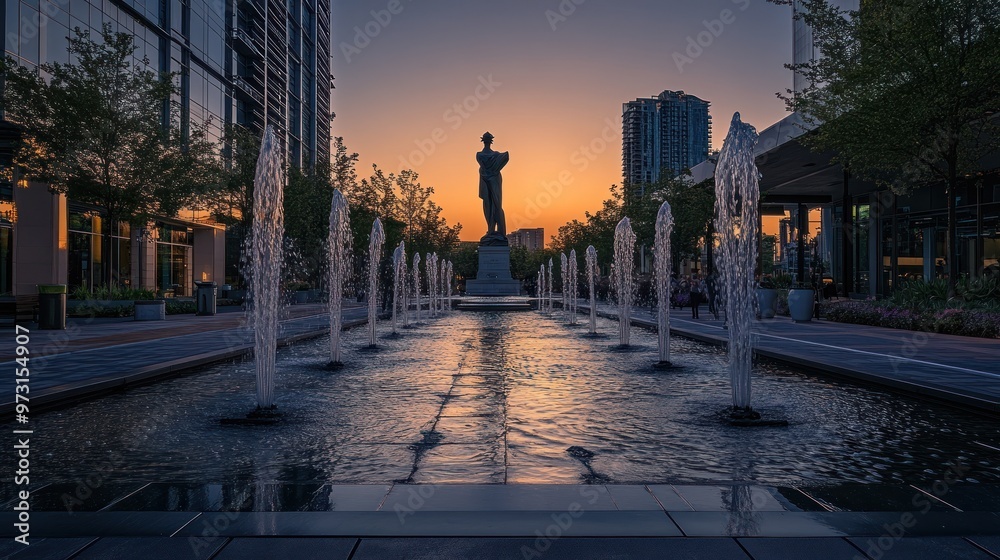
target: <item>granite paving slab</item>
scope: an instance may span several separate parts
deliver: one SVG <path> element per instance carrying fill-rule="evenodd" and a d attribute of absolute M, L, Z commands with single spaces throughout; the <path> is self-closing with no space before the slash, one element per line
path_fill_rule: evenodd
<path fill-rule="evenodd" d="M 653 496 L 649 489 L 641 485 L 608 485 L 604 487 L 608 490 L 617 509 L 624 511 L 646 510 L 659 511 L 663 509 Z"/>
<path fill-rule="evenodd" d="M 303 484 L 256 484 L 250 485 L 181 483 L 183 484 L 152 483 L 109 507 L 109 511 L 154 511 L 207 512 L 230 511 L 244 512 L 249 511 L 324 511 L 326 499 L 318 499 L 317 494 L 325 485 L 319 483 Z"/>
<path fill-rule="evenodd" d="M 31 514 L 31 536 L 39 538 L 89 537 L 112 536 L 170 536 L 188 524 L 200 515 L 196 513 L 168 512 L 88 512 L 72 513 L 39 512 Z M 12 538 L 17 530 L 13 527 L 15 516 L 12 512 L 2 512 L 0 516 L 0 535 Z"/>
<path fill-rule="evenodd" d="M 219 538 L 203 538 L 199 539 L 162 537 L 106 537 L 100 539 L 72 559 L 75 560 L 208 560 L 223 547 L 227 540 Z"/>
<path fill-rule="evenodd" d="M 880 539 L 867 539 L 853 538 L 849 539 L 854 545 L 867 553 L 869 557 L 881 560 L 991 560 L 995 558 L 962 538 L 909 538 L 895 539 L 891 537 L 884 537 Z"/>
<path fill-rule="evenodd" d="M 832 511 L 956 511 L 956 509 L 939 500 L 934 496 L 909 485 L 867 484 L 848 483 L 828 486 L 808 487 L 799 487 L 800 491 L 828 507 Z"/>
<path fill-rule="evenodd" d="M 6 556 L 7 548 L 0 552 L 0 557 L 4 560 L 66 560 L 98 539 L 87 536 L 86 538 L 51 538 L 35 540 L 31 540 L 28 546 L 17 544 L 18 549 Z"/>
<path fill-rule="evenodd" d="M 744 485 L 733 485 L 729 486 L 717 485 L 674 485 L 674 489 L 684 502 L 696 511 L 786 511 L 785 507 L 776 500 L 766 488 L 758 486 Z"/>
<path fill-rule="evenodd" d="M 681 536 L 681 532 L 665 513 L 649 511 L 622 512 L 616 511 L 597 511 L 577 512 L 576 518 L 568 511 L 464 511 L 454 512 L 411 510 L 373 512 L 296 512 L 274 513 L 254 512 L 235 515 L 229 525 L 219 530 L 219 535 L 235 537 L 268 536 L 322 537 L 339 536 L 368 537 L 442 536 L 457 537 L 533 537 L 536 531 L 559 531 L 564 536 L 593 537 L 628 537 Z M 179 536 L 200 535 L 203 528 L 196 522 L 178 531 Z"/>
<path fill-rule="evenodd" d="M 570 538 L 546 539 L 433 539 L 363 539 L 351 560 L 385 560 L 405 558 L 409 560 L 507 560 L 516 558 L 554 560 L 578 560 L 586 558 L 599 558 L 603 560 L 662 559 L 677 560 L 748 560 L 749 558 L 732 539 L 663 539 L 659 538 L 637 539 Z"/>
<path fill-rule="evenodd" d="M 722 536 L 737 537 L 840 537 L 851 535 L 878 535 L 881 531 L 880 527 L 863 514 L 857 513 L 768 512 L 705 512 L 686 511 L 682 512 L 667 512 L 687 537 L 718 537 Z"/>
<path fill-rule="evenodd" d="M 104 508 L 116 501 L 142 488 L 145 483 L 107 482 L 103 481 L 95 485 L 89 485 L 82 482 L 76 483 L 56 483 L 48 485 L 31 493 L 31 506 L 34 511 L 70 512 L 95 512 Z"/>
<path fill-rule="evenodd" d="M 357 538 L 236 538 L 231 540 L 213 560 L 275 560 L 279 559 L 302 560 L 348 560 L 357 543 Z"/>
<path fill-rule="evenodd" d="M 864 560 L 859 551 L 843 538 L 741 538 L 737 540 L 754 560 L 784 560 L 797 559 L 820 560 L 856 560 L 860 558 Z"/>
<path fill-rule="evenodd" d="M 967 540 L 982 549 L 986 550 L 998 557 L 1000 557 L 1000 536 L 975 536 L 971 537 L 968 537 Z"/>
<path fill-rule="evenodd" d="M 451 485 L 409 485 L 397 484 L 390 491 L 381 509 L 385 511 L 396 511 L 396 507 L 408 507 L 425 511 L 568 511 L 574 503 L 581 511 L 618 510 L 607 487 L 599 485 L 560 485 L 544 484 L 522 485 L 475 485 L 471 484 Z"/>

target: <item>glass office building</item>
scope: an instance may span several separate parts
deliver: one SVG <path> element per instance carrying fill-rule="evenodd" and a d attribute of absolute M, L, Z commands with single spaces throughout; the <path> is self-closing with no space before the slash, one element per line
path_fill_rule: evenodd
<path fill-rule="evenodd" d="M 68 62 L 68 38 L 76 27 L 98 36 L 103 25 L 110 24 L 113 31 L 133 34 L 137 48 L 136 56 L 146 59 L 151 70 L 176 74 L 182 129 L 204 125 L 213 141 L 221 141 L 226 125 L 240 125 L 260 135 L 266 123 L 274 127 L 288 164 L 307 168 L 330 160 L 330 92 L 333 84 L 330 69 L 330 0 L 6 0 L 2 16 L 5 33 L 5 54 L 30 68 L 43 63 Z M 166 215 L 147 228 L 132 232 L 126 224 L 117 234 L 114 278 L 102 278 L 101 210 L 69 200 L 52 200 L 44 185 L 29 185 L 23 190 L 0 185 L 0 295 L 34 290 L 34 284 L 55 282 L 90 287 L 113 281 L 189 296 L 193 280 L 207 278 L 224 281 L 225 232 L 202 213 L 186 211 L 184 219 Z M 19 229 L 36 228 L 40 220 L 49 222 L 44 237 L 51 245 L 52 258 L 37 262 L 34 256 L 39 242 L 19 238 Z M 4 204 L 9 204 L 21 218 L 21 222 L 3 218 Z"/>

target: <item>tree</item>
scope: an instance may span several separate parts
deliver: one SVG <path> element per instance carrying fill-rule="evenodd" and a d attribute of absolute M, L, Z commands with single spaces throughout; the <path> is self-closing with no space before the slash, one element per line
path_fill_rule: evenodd
<path fill-rule="evenodd" d="M 697 258 L 700 254 L 701 248 L 713 218 L 715 199 L 714 178 L 698 184 L 691 184 L 688 174 L 674 179 L 663 181 L 655 187 L 662 193 L 662 198 L 670 203 L 674 221 L 674 226 L 671 238 L 671 258 L 676 271 L 683 260 Z"/>
<path fill-rule="evenodd" d="M 434 191 L 433 187 L 422 187 L 418 180 L 419 176 L 415 171 L 407 169 L 400 172 L 396 179 L 396 185 L 399 192 L 396 202 L 396 211 L 399 218 L 406 226 L 405 234 L 407 243 L 412 244 L 414 240 L 414 236 L 419 233 L 420 226 L 419 221 L 425 217 L 427 205 Z"/>
<path fill-rule="evenodd" d="M 103 231 L 105 248 L 104 279 L 112 283 L 115 268 L 112 236 L 123 222 L 142 227 L 155 215 L 174 215 L 180 208 L 199 206 L 219 180 L 216 148 L 208 139 L 202 127 L 194 126 L 182 131 L 179 107 L 168 102 L 177 91 L 172 75 L 161 75 L 149 69 L 149 60 L 135 58 L 136 46 L 130 33 L 114 33 L 106 23 L 99 40 L 93 40 L 88 31 L 75 30 L 69 48 L 73 64 L 42 64 L 37 71 L 21 66 L 9 57 L 1 64 L 6 83 L 4 101 L 9 119 L 22 127 L 24 138 L 15 160 L 28 179 L 51 184 L 51 188 L 79 202 L 93 204 L 104 210 Z"/>
<path fill-rule="evenodd" d="M 315 169 L 307 171 L 292 166 L 288 171 L 288 178 L 284 194 L 285 235 L 293 241 L 295 250 L 298 254 L 297 279 L 309 282 L 315 285 L 319 284 L 326 269 L 325 249 L 329 226 L 329 217 L 333 194 L 330 170 L 326 165 L 320 165 Z"/>
<path fill-rule="evenodd" d="M 336 137 L 334 140 L 334 152 L 331 172 L 332 176 L 333 185 L 342 192 L 346 197 L 349 193 L 353 193 L 358 189 L 357 174 L 355 168 L 359 157 L 359 153 L 348 153 L 343 137 Z"/>
<path fill-rule="evenodd" d="M 224 137 L 224 151 L 225 167 L 219 189 L 211 205 L 213 218 L 224 225 L 236 228 L 239 239 L 245 239 L 251 230 L 253 214 L 254 180 L 256 165 L 260 150 L 261 138 L 239 125 L 227 125 Z"/>
<path fill-rule="evenodd" d="M 811 85 L 783 96 L 790 110 L 798 111 L 816 130 L 802 141 L 818 150 L 836 150 L 838 160 L 853 172 L 901 193 L 916 185 L 943 184 L 947 193 L 947 257 L 949 292 L 953 296 L 958 277 L 956 203 L 957 191 L 966 175 L 979 173 L 982 158 L 997 149 L 1000 124 L 995 112 L 1000 105 L 1000 92 L 996 78 L 1000 73 L 1000 0 L 867 0 L 860 13 L 843 12 L 825 0 L 800 0 L 804 9 L 799 16 L 812 27 L 814 44 L 821 56 L 816 60 L 786 67 L 802 73 Z M 790 5 L 794 0 L 769 0 L 777 4 Z"/>

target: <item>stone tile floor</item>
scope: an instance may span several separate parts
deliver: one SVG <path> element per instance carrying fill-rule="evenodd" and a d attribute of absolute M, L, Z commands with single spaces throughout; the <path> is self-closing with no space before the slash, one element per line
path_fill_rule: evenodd
<path fill-rule="evenodd" d="M 69 513 L 58 498 L 73 489 L 61 484 L 38 489 L 31 518 L 31 546 L 16 544 L 10 503 L 4 505 L 0 559 L 262 559 L 283 558 L 305 559 L 557 558 L 599 558 L 879 560 L 962 559 L 1000 559 L 1000 494 L 994 486 L 964 486 L 966 497 L 927 493 L 915 487 L 872 485 L 838 485 L 819 488 L 788 488 L 743 485 L 378 485 L 268 484 L 247 486 L 152 483 L 144 485 L 115 484 L 101 489 Z"/>

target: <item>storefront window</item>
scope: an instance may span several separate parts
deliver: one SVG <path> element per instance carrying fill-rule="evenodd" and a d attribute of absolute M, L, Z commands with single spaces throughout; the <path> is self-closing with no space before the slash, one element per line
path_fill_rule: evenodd
<path fill-rule="evenodd" d="M 106 252 L 111 251 L 110 255 L 112 266 L 110 283 L 126 287 L 131 285 L 131 244 L 129 238 L 130 229 L 128 224 L 120 224 L 116 235 L 109 247 L 104 246 L 102 233 L 103 219 L 97 211 L 70 210 L 68 217 L 69 224 L 68 239 L 68 272 L 67 281 L 71 290 L 78 287 L 89 289 L 109 284 L 105 267 L 107 257 Z"/>
<path fill-rule="evenodd" d="M 157 291 L 183 297 L 192 295 L 192 270 L 191 266 L 192 244 L 192 235 L 186 228 L 166 225 L 159 227 L 159 241 L 156 248 L 156 267 Z"/>

